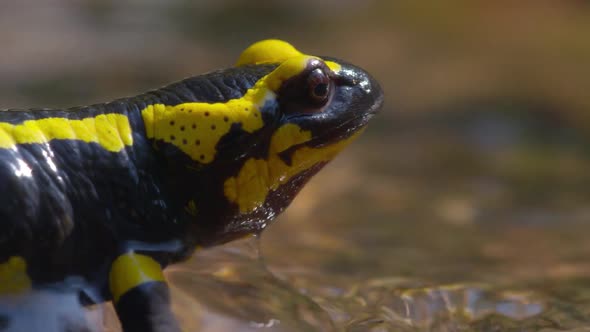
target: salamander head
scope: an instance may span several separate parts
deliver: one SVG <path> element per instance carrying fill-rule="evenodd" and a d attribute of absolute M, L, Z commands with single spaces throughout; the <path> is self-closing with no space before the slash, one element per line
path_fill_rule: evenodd
<path fill-rule="evenodd" d="M 269 120 L 267 124 L 272 131 L 264 145 L 268 149 L 264 159 L 254 157 L 248 158 L 238 175 L 225 181 L 225 195 L 238 205 L 242 213 L 256 210 L 267 200 L 275 195 L 280 186 L 287 186 L 290 198 L 300 189 L 302 180 L 297 178 L 314 172 L 331 159 L 354 138 L 360 133 L 369 120 L 379 108 L 382 102 L 382 93 L 376 82 L 365 72 L 359 68 L 333 59 L 328 60 L 301 54 L 286 43 L 274 40 L 268 40 L 253 45 L 244 52 L 238 61 L 238 65 L 256 64 L 279 61 L 278 67 L 258 82 L 264 86 L 266 97 L 261 110 Z M 253 173 L 257 175 L 257 181 L 249 180 Z"/>
<path fill-rule="evenodd" d="M 148 135 L 167 145 L 173 144 L 182 156 L 186 171 L 173 171 L 179 174 L 174 184 L 187 213 L 193 217 L 202 244 L 211 244 L 226 241 L 240 235 L 262 230 L 271 219 L 287 207 L 306 181 L 362 132 L 368 121 L 381 107 L 383 96 L 379 85 L 362 69 L 333 58 L 323 58 L 302 54 L 286 42 L 275 40 L 266 40 L 252 45 L 242 53 L 235 68 L 211 74 L 203 77 L 214 85 L 217 93 L 214 97 L 209 96 L 207 102 L 182 103 L 174 106 L 156 105 L 143 111 Z"/>

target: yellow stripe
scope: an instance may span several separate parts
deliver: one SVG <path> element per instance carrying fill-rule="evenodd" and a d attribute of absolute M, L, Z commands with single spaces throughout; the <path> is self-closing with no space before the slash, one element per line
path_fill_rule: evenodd
<path fill-rule="evenodd" d="M 113 262 L 109 276 L 109 282 L 111 294 L 115 302 L 119 300 L 121 296 L 136 287 L 144 283 L 156 281 L 165 282 L 165 279 L 160 264 L 152 258 L 148 256 L 135 253 L 128 253 L 120 256 Z"/>
<path fill-rule="evenodd" d="M 54 117 L 35 120 L 27 120 L 20 124 L 15 125 L 4 122 L 0 122 L 0 148 L 8 149 L 13 148 L 19 144 L 38 144 L 47 143 L 53 140 L 73 140 L 82 141 L 88 143 L 92 142 L 97 143 L 105 149 L 112 152 L 119 152 L 126 146 L 131 146 L 133 143 L 132 132 L 128 119 L 124 114 L 102 114 L 95 117 L 91 117 L 78 120 Z"/>
<path fill-rule="evenodd" d="M 19 294 L 31 289 L 32 282 L 26 271 L 27 265 L 25 259 L 19 256 L 13 256 L 6 262 L 0 264 L 0 295 L 12 295 Z"/>

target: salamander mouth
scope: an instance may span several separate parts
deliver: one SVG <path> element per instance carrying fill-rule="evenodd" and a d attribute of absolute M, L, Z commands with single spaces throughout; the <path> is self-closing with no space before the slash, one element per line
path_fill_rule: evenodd
<path fill-rule="evenodd" d="M 301 144 L 313 147 L 320 147 L 332 144 L 345 139 L 356 133 L 367 125 L 369 121 L 375 114 L 375 112 L 367 113 L 349 119 L 328 131 L 322 133 L 316 136 L 313 136 L 311 140 Z"/>
<path fill-rule="evenodd" d="M 329 131 L 321 133 L 321 135 L 313 136 L 310 140 L 297 144 L 293 145 L 286 149 L 278 153 L 278 156 L 286 163 L 290 165 L 292 156 L 295 151 L 305 147 L 320 148 L 334 144 L 347 139 L 362 130 L 368 123 L 371 118 L 375 115 L 379 108 L 378 106 L 375 109 L 362 115 L 351 118 L 343 122 Z"/>

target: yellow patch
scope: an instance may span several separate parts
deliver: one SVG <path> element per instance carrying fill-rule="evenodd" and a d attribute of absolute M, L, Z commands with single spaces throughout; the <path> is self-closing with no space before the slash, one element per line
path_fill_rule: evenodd
<path fill-rule="evenodd" d="M 134 253 L 128 253 L 120 256 L 113 262 L 109 276 L 109 283 L 111 294 L 115 302 L 119 300 L 121 296 L 136 287 L 144 283 L 156 281 L 165 282 L 165 279 L 160 264 L 152 258 L 148 256 Z"/>
<path fill-rule="evenodd" d="M 308 56 L 299 51 L 289 43 L 281 40 L 273 39 L 267 39 L 255 43 L 244 50 L 237 61 L 236 66 L 251 65 L 269 63 L 281 63 L 292 58 L 304 56 Z M 340 70 L 341 66 L 335 62 L 329 61 L 325 61 L 326 65 L 333 71 L 336 72 Z"/>
<path fill-rule="evenodd" d="M 53 140 L 76 140 L 88 143 L 92 142 L 97 143 L 108 151 L 115 152 L 119 152 L 126 146 L 130 146 L 133 144 L 132 131 L 128 119 L 124 114 L 102 114 L 95 117 L 91 117 L 78 120 L 63 118 L 46 118 L 35 120 L 27 120 L 20 124 L 15 125 L 8 123 L 0 122 L 0 148 L 8 149 L 13 148 L 18 144 L 39 144 L 46 143 Z"/>
<path fill-rule="evenodd" d="M 292 163 L 288 165 L 279 157 L 279 153 L 294 145 L 311 140 L 311 132 L 302 130 L 296 124 L 286 124 L 277 131 L 271 139 L 270 151 L 268 160 L 251 158 L 246 161 L 236 177 L 232 177 L 224 182 L 224 192 L 229 201 L 236 203 L 239 207 L 241 213 L 248 213 L 254 211 L 263 204 L 270 191 L 276 190 L 281 185 L 285 184 L 296 175 L 322 162 L 328 162 L 333 158 L 362 132 L 361 130 L 349 138 L 330 145 L 318 148 L 302 147 L 294 152 L 291 159 Z"/>
<path fill-rule="evenodd" d="M 290 58 L 303 55 L 303 54 L 290 44 L 284 41 L 275 39 L 270 39 L 257 42 L 245 49 L 241 54 L 235 66 L 239 66 L 251 64 L 276 63 L 280 63 Z"/>
<path fill-rule="evenodd" d="M 264 126 L 259 108 L 264 97 L 264 90 L 253 90 L 243 98 L 231 100 L 225 103 L 186 103 L 175 106 L 169 106 L 161 104 L 151 105 L 142 110 L 142 114 L 146 128 L 147 137 L 157 139 L 175 145 L 194 160 L 204 163 L 209 163 L 214 160 L 216 153 L 216 145 L 223 136 L 229 132 L 232 124 L 239 123 L 245 131 L 252 132 Z"/>
<path fill-rule="evenodd" d="M 25 260 L 19 256 L 12 256 L 7 262 L 0 264 L 0 295 L 13 295 L 22 293 L 31 290 L 32 282 L 26 271 L 27 266 Z"/>

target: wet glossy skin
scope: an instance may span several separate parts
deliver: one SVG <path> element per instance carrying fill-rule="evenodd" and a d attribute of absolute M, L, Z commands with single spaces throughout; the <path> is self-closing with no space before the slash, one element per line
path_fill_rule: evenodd
<path fill-rule="evenodd" d="M 284 42 L 268 41 L 254 45 L 243 53 L 236 67 L 191 78 L 145 94 L 104 104 L 60 110 L 1 111 L 0 118 L 0 246 L 1 277 L 21 273 L 23 284 L 8 285 L 4 293 L 19 292 L 31 286 L 62 282 L 68 276 L 82 276 L 96 292 L 85 290 L 92 301 L 119 297 L 147 280 L 119 281 L 119 275 L 147 268 L 148 281 L 164 282 L 159 269 L 185 258 L 197 248 L 222 243 L 244 235 L 259 232 L 278 214 L 286 208 L 304 184 L 358 134 L 381 105 L 382 94 L 376 82 L 361 69 L 337 60 L 322 59 L 302 54 Z M 141 260 L 117 260 L 130 253 L 138 253 Z"/>

